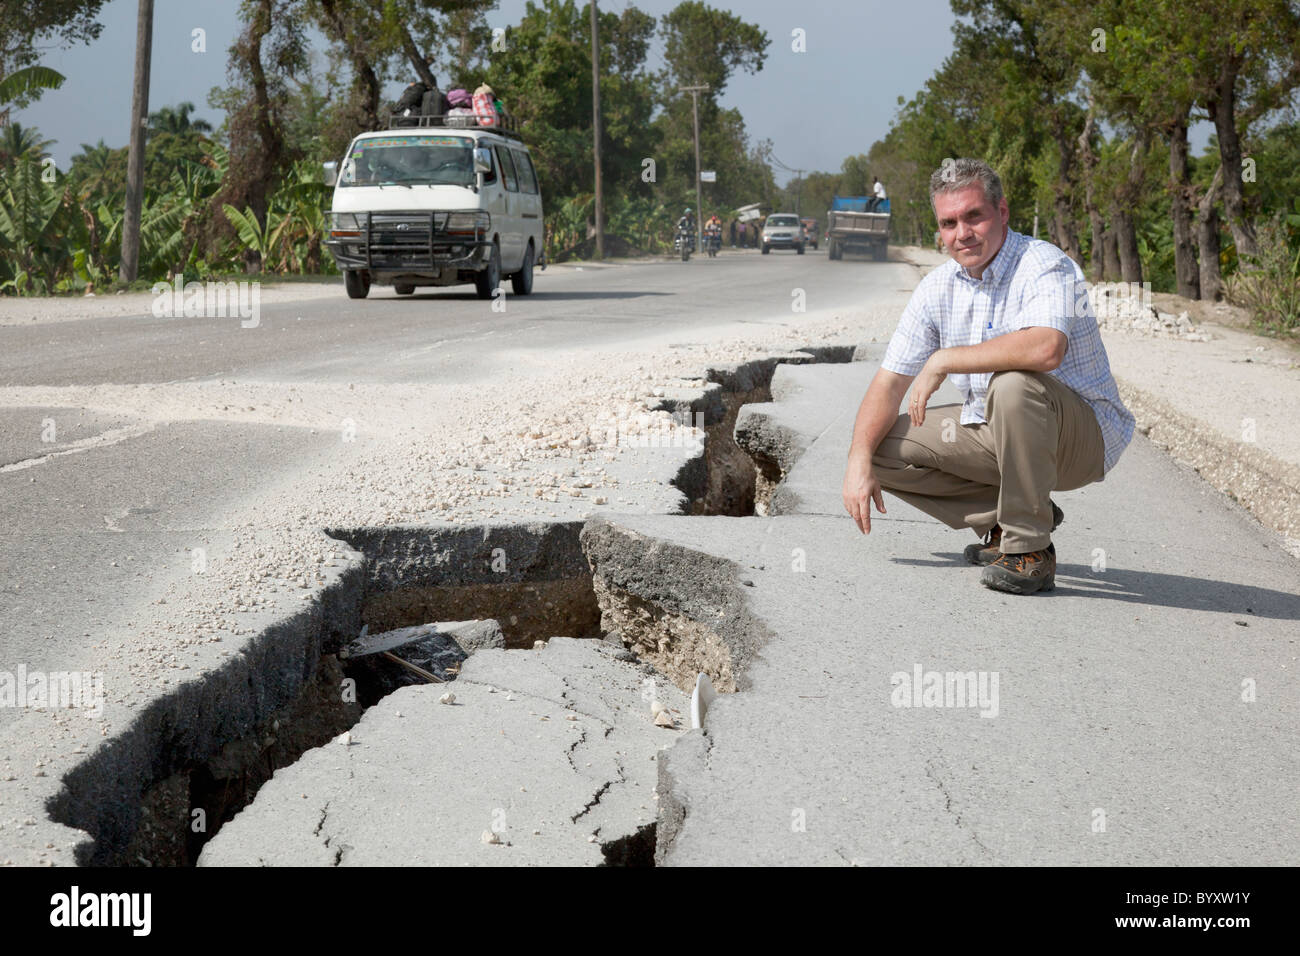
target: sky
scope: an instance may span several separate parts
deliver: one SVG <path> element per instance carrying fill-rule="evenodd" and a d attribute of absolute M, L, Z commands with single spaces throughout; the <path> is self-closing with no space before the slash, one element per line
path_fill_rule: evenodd
<path fill-rule="evenodd" d="M 752 143 L 769 138 L 778 163 L 793 169 L 837 171 L 844 157 L 864 152 L 887 132 L 901 96 L 910 99 L 952 50 L 952 13 L 947 0 L 909 0 L 903 3 L 874 0 L 710 0 L 713 6 L 725 8 L 766 30 L 771 42 L 765 67 L 758 74 L 734 73 L 721 102 L 742 111 Z M 82 146 L 102 139 L 112 147 L 127 145 L 134 60 L 137 0 L 111 0 L 101 11 L 102 35 L 92 45 L 48 50 L 40 61 L 68 77 L 61 90 L 47 92 L 34 106 L 14 114 L 15 121 L 37 127 L 45 138 L 57 141 L 49 150 L 62 170 Z M 211 88 L 225 85 L 228 50 L 240 28 L 238 0 L 156 0 L 149 100 L 150 111 L 189 100 L 197 106 L 193 115 L 219 126 L 224 116 L 206 104 Z M 507 27 L 522 18 L 525 0 L 502 0 L 488 18 L 491 26 Z M 637 0 L 636 6 L 657 17 L 673 9 L 678 0 Z M 618 13 L 628 4 L 623 0 L 603 0 L 600 10 Z M 796 52 L 793 33 L 802 29 L 804 52 Z M 776 166 L 777 182 L 783 185 L 793 174 Z M 403 83 L 386 90 L 385 97 L 395 100 Z M 660 50 L 651 51 L 652 68 L 661 65 Z M 193 31 L 203 30 L 200 45 Z"/>

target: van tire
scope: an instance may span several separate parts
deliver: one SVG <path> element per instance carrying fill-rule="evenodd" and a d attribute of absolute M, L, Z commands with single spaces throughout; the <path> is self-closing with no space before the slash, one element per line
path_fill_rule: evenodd
<path fill-rule="evenodd" d="M 396 294 L 404 296 L 413 294 L 416 288 L 413 284 L 401 283 L 396 283 L 394 287 Z"/>
<path fill-rule="evenodd" d="M 531 241 L 526 249 L 523 262 L 519 271 L 511 275 L 511 284 L 513 292 L 517 295 L 530 295 L 533 285 L 533 249 Z"/>
<path fill-rule="evenodd" d="M 361 270 L 345 270 L 345 287 L 349 298 L 356 299 L 362 299 L 366 298 L 370 289 L 370 279 L 368 274 Z"/>
<path fill-rule="evenodd" d="M 487 300 L 492 298 L 501 281 L 500 254 L 499 245 L 494 241 L 491 248 L 489 263 L 484 269 L 475 274 L 475 284 L 478 298 Z"/>

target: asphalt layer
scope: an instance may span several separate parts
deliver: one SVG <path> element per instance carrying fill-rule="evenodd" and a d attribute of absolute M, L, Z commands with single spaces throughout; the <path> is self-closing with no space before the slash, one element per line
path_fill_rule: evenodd
<path fill-rule="evenodd" d="M 1273 534 L 1139 437 L 1104 482 L 1056 497 L 1067 518 L 1054 537 L 1059 560 L 1056 591 L 1022 598 L 985 589 L 960 552 L 975 536 L 950 530 L 891 496 L 867 537 L 835 508 L 856 400 L 874 368 L 863 362 L 860 374 L 816 377 L 815 369 L 786 370 L 827 409 L 821 421 L 807 421 L 804 492 L 790 498 L 796 513 L 743 519 L 652 516 L 609 519 L 613 538 L 627 532 L 628 562 L 663 552 L 682 562 L 682 549 L 734 563 L 734 584 L 758 627 L 770 634 L 748 672 L 749 688 L 713 704 L 704 732 L 686 736 L 661 764 L 660 862 L 675 865 L 816 864 L 1294 865 L 1300 857 L 1300 828 L 1294 798 L 1300 770 L 1292 740 L 1300 715 L 1296 680 L 1300 607 L 1296 564 Z M 910 688 L 917 670 L 974 674 L 985 682 L 965 707 L 955 694 L 933 707 Z"/>
<path fill-rule="evenodd" d="M 87 410 L 99 386 L 226 382 L 329 385 L 474 383 L 490 394 L 493 384 L 597 344 L 620 349 L 661 349 L 665 330 L 679 331 L 684 345 L 705 329 L 743 324 L 797 328 L 801 316 L 791 312 L 791 288 L 805 289 L 808 311 L 821 313 L 898 299 L 915 281 L 915 270 L 900 262 L 847 268 L 824 258 L 743 254 L 710 259 L 547 270 L 528 299 L 507 296 L 505 313 L 457 288 L 402 298 L 379 288 L 365 301 L 315 298 L 263 307 L 257 327 L 243 329 L 238 318 L 156 318 L 149 314 L 0 326 L 0 493 L 5 521 L 0 529 L 0 671 L 69 669 L 100 673 L 110 690 L 107 711 L 95 715 L 0 707 L 0 863 L 72 862 L 71 848 L 85 835 L 48 819 L 48 808 L 69 768 L 99 754 L 96 771 L 111 782 L 111 746 L 133 727 L 176 733 L 174 707 L 209 707 L 222 686 L 247 691 L 241 668 L 261 660 L 242 653 L 276 620 L 257 608 L 241 609 L 239 629 L 220 638 L 190 626 L 183 606 L 160 600 L 194 574 L 194 550 L 202 548 L 210 562 L 224 559 L 246 502 L 279 495 L 291 501 L 299 475 L 347 465 L 346 456 L 367 449 L 364 428 L 351 445 L 312 429 L 207 417 L 208 409 L 165 405 L 148 416 Z M 266 693 L 291 696 L 299 685 L 294 678 L 321 637 L 295 616 Z M 682 450 L 649 448 L 641 459 L 647 469 L 663 473 L 662 491 L 649 502 L 610 499 L 628 510 L 677 508 L 683 496 L 666 482 L 682 467 Z M 146 621 L 169 620 L 184 650 L 150 642 L 146 653 L 129 653 Z M 148 779 L 150 756 L 134 738 L 119 780 Z M 246 729 L 264 700 L 238 702 L 236 724 Z M 211 728 L 192 724 L 185 746 L 209 747 Z M 525 514 L 558 510 L 556 505 L 502 500 Z M 49 403 L 61 388 L 90 389 L 61 406 Z M 129 818 L 131 813 L 91 802 L 83 812 Z M 325 572 L 332 581 L 347 568 Z M 186 726 L 203 715 L 184 714 Z M 43 400 L 25 400 L 29 388 Z"/>
<path fill-rule="evenodd" d="M 1300 569 L 1272 533 L 1139 436 L 1104 483 L 1056 497 L 1067 519 L 1055 536 L 1059 562 L 1055 592 L 1023 598 L 985 590 L 960 553 L 971 540 L 890 497 L 869 538 L 860 535 L 838 501 L 849 429 L 873 364 L 778 370 L 773 405 L 741 416 L 786 472 L 769 517 L 721 518 L 622 514 L 596 532 L 608 573 L 660 559 L 683 607 L 743 607 L 727 619 L 745 667 L 738 691 L 714 703 L 707 724 L 646 765 L 658 772 L 660 863 L 1295 864 L 1300 855 L 1294 795 L 1300 772 L 1292 741 L 1300 709 L 1296 680 Z M 792 278 L 807 288 L 809 309 L 848 308 L 910 288 L 916 276 L 902 264 L 828 263 L 823 256 L 746 257 L 549 272 L 528 301 L 510 299 L 503 314 L 457 289 L 399 298 L 382 289 L 366 299 L 266 306 L 255 330 L 228 319 L 113 318 L 0 328 L 0 388 L 192 381 L 490 383 L 561 351 L 638 338 L 737 320 L 789 324 Z M 12 404 L 0 410 L 0 485 L 6 521 L 0 540 L 0 610 L 7 625 L 0 666 L 98 668 L 105 634 L 129 635 L 134 620 L 167 583 L 190 573 L 192 547 L 218 554 L 242 500 L 292 485 L 295 474 L 336 460 L 340 442 L 300 429 L 234 422 L 140 420 L 77 409 Z M 0 861 L 33 862 L 47 840 L 66 847 L 71 830 L 47 822 L 41 806 L 59 787 L 43 770 L 52 755 L 32 716 L 0 708 Z M 983 675 L 981 706 L 901 706 L 898 688 L 915 670 Z M 587 800 L 620 772 L 606 757 L 600 773 L 570 779 L 524 810 L 540 821 Z M 352 862 L 383 862 L 401 830 L 373 825 L 378 804 L 355 810 Z M 599 862 L 598 847 L 538 825 L 551 841 L 493 862 L 559 861 Z M 363 719 L 369 747 L 402 746 L 408 688 Z M 458 816 L 455 840 L 468 859 L 521 846 L 472 845 L 500 802 Z M 552 774 L 566 735 L 554 735 L 523 776 L 492 770 L 495 790 Z M 419 711 L 431 730 L 471 714 L 424 697 Z M 384 760 L 368 760 L 372 788 L 408 771 L 414 750 L 384 774 Z M 174 689 L 140 675 L 135 701 L 142 710 Z M 341 862 L 305 837 L 298 862 Z M 619 819 L 624 831 L 642 823 L 643 792 Z M 447 792 L 457 801 L 473 791 L 473 777 Z M 337 774 L 339 767 L 303 763 L 303 773 Z M 85 733 L 58 744 L 85 753 Z M 474 761 L 508 758 L 470 747 Z M 51 417 L 58 437 L 41 440 Z"/>

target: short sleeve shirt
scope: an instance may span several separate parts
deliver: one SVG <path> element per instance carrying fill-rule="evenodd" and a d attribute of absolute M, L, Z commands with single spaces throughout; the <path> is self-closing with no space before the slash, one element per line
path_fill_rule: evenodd
<path fill-rule="evenodd" d="M 916 288 L 888 345 L 882 367 L 899 375 L 918 375 L 932 353 L 940 348 L 977 345 L 992 338 L 1029 327 L 1053 327 L 1068 336 L 1068 349 L 1060 366 L 1050 372 L 1092 407 L 1105 444 L 1104 470 L 1109 472 L 1133 437 L 1134 419 L 1119 396 L 1089 298 L 1087 282 L 1077 264 L 1054 245 L 1009 230 L 1001 248 L 977 280 L 953 259 L 928 274 Z M 965 397 L 961 418 L 962 425 L 986 422 L 984 404 L 992 373 L 951 374 L 950 378 Z"/>

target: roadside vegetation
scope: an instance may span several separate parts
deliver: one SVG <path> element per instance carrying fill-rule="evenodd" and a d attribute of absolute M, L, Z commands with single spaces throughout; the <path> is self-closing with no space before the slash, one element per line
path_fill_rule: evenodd
<path fill-rule="evenodd" d="M 432 71 L 443 89 L 491 84 L 531 145 L 546 203 L 547 254 L 553 261 L 594 252 L 594 179 L 591 156 L 591 48 L 589 8 L 569 0 L 530 2 L 522 19 L 495 39 L 485 17 L 495 4 L 479 0 L 356 0 L 242 0 L 243 32 L 229 52 L 229 85 L 210 91 L 209 105 L 226 111 L 221 129 L 193 119 L 194 103 L 163 106 L 149 116 L 139 287 L 179 274 L 187 279 L 240 273 L 333 274 L 337 271 L 323 245 L 332 191 L 322 184 L 321 163 L 338 158 L 354 134 L 384 125 L 390 105 L 380 91 Z M 778 194 L 763 144 L 751 145 L 742 115 L 717 103 L 733 74 L 762 70 L 769 40 L 761 30 L 731 13 L 685 1 L 658 20 L 633 6 L 599 16 L 607 254 L 656 253 L 671 247 L 672 226 L 686 205 L 695 205 L 691 98 L 679 86 L 709 84 L 699 103 L 702 148 L 719 181 L 705 186 L 707 208 L 723 211 Z M 10 122 L 0 130 L 0 294 L 46 294 L 116 287 L 129 151 L 103 143 L 83 144 L 66 171 L 54 168 L 39 130 Z M 101 2 L 64 2 L 38 25 L 42 36 L 89 42 L 99 34 L 94 19 Z M 0 73 L 21 61 L 15 54 L 35 38 L 20 18 L 0 17 Z M 22 106 L 63 79 L 49 70 L 8 83 L 6 102 Z M 664 65 L 651 70 L 647 53 L 657 32 L 666 49 Z M 310 24 L 327 40 L 326 49 L 312 51 L 304 29 Z"/>
<path fill-rule="evenodd" d="M 789 187 L 805 209 L 823 209 L 832 194 L 862 194 L 874 174 L 888 187 L 895 241 L 933 246 L 935 227 L 928 196 L 928 177 L 947 157 L 974 156 L 989 161 L 1002 175 L 1011 207 L 1012 228 L 1029 234 L 1034 230 L 1072 255 L 1093 281 L 1150 282 L 1153 290 L 1213 301 L 1226 296 L 1253 311 L 1264 330 L 1290 332 L 1300 328 L 1300 139 L 1296 93 L 1300 80 L 1300 6 L 1288 0 L 1113 0 L 1084 4 L 1069 0 L 950 0 L 958 17 L 954 51 L 910 101 L 902 97 L 891 129 L 864 154 L 846 159 L 839 173 L 812 173 Z M 1216 125 L 1207 151 L 1190 156 L 1187 128 L 1200 119 Z"/>
<path fill-rule="evenodd" d="M 948 157 L 987 158 L 1004 177 L 1017 230 L 1049 238 L 1075 258 L 1094 281 L 1150 282 L 1153 289 L 1211 301 L 1226 297 L 1253 310 L 1263 328 L 1284 333 L 1300 329 L 1300 7 L 1289 0 L 1109 0 L 1087 5 L 1064 0 L 950 0 L 958 17 L 954 51 L 912 99 L 902 98 L 888 133 L 833 172 L 814 172 L 776 188 L 769 142 L 752 142 L 740 111 L 722 108 L 718 98 L 737 77 L 762 71 L 770 41 L 760 27 L 698 0 L 685 0 L 658 20 L 633 5 L 599 14 L 607 254 L 658 253 L 671 248 L 673 222 L 695 200 L 691 97 L 681 87 L 708 84 L 699 101 L 701 150 L 718 181 L 703 185 L 705 214 L 756 202 L 821 219 L 833 195 L 866 195 L 875 176 L 890 190 L 894 241 L 930 245 L 935 234 L 927 178 Z M 242 32 L 228 54 L 228 84 L 210 91 L 208 103 L 226 116 L 219 130 L 193 118 L 193 103 L 162 105 L 149 118 L 140 274 L 144 285 L 179 273 L 189 278 L 238 273 L 319 274 L 336 271 L 322 244 L 330 198 L 319 171 L 358 132 L 380 126 L 389 106 L 381 91 L 432 72 L 443 89 L 491 84 L 531 143 L 546 204 L 546 251 L 552 261 L 594 253 L 594 184 L 591 157 L 591 51 L 589 7 L 571 0 L 536 0 L 500 35 L 488 26 L 488 0 L 240 0 Z M 66 171 L 54 168 L 39 129 L 7 121 L 9 108 L 28 105 L 63 78 L 37 64 L 38 41 L 73 44 L 97 39 L 102 0 L 0 1 L 0 294 L 75 292 L 115 285 L 128 150 L 84 143 Z M 1188 128 L 1200 119 L 1216 125 L 1208 150 L 1196 157 L 1188 147 Z M 652 67 L 648 52 L 657 38 L 663 60 Z M 312 50 L 308 30 L 325 44 Z"/>

